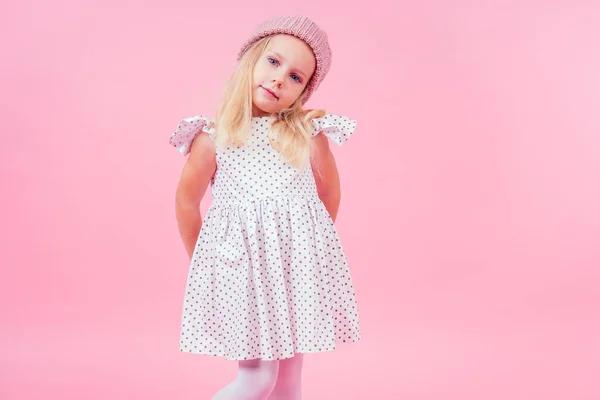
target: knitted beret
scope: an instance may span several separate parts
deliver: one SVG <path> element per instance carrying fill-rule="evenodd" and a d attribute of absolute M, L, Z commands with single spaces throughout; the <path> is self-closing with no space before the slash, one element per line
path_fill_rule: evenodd
<path fill-rule="evenodd" d="M 332 55 L 328 40 L 326 33 L 307 17 L 297 16 L 278 16 L 262 22 L 255 29 L 252 35 L 244 44 L 238 54 L 238 61 L 255 42 L 265 37 L 276 34 L 288 34 L 296 37 L 307 43 L 313 51 L 316 61 L 316 67 L 312 77 L 306 87 L 306 93 L 303 103 L 304 104 L 318 87 L 330 69 Z"/>

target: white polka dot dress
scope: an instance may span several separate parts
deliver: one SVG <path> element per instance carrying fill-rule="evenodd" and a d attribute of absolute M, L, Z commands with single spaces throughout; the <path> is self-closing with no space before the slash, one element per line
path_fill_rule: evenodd
<path fill-rule="evenodd" d="M 310 165 L 300 171 L 282 160 L 280 154 L 270 146 L 268 138 L 269 117 L 257 117 L 252 119 L 252 134 L 243 147 L 216 147 L 217 170 L 211 181 L 213 201 L 205 215 L 188 274 L 181 321 L 180 350 L 184 352 L 225 357 L 230 360 L 262 359 L 266 360 L 285 359 L 299 353 L 333 351 L 338 343 L 360 341 L 358 309 L 348 263 L 333 221 L 317 194 L 316 184 Z M 169 141 L 184 155 L 189 153 L 191 142 L 201 130 L 215 138 L 214 121 L 202 116 L 194 116 L 181 121 Z M 354 131 L 357 121 L 341 116 L 329 114 L 313 120 L 314 134 L 324 134 L 341 146 Z"/>

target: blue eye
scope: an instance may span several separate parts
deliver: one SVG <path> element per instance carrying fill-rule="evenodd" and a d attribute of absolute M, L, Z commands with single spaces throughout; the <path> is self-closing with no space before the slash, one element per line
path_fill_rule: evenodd
<path fill-rule="evenodd" d="M 277 60 L 273 59 L 275 58 L 269 57 L 268 58 L 268 62 L 273 65 L 277 65 Z"/>
<path fill-rule="evenodd" d="M 293 80 L 294 80 L 299 83 L 303 82 L 302 81 L 300 77 L 296 74 L 292 74 L 291 76 Z"/>

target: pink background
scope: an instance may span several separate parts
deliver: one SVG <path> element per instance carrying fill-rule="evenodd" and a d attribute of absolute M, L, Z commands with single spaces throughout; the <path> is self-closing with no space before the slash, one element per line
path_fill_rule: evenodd
<path fill-rule="evenodd" d="M 2 147 L 1 267 L 0 399 L 206 399 L 234 376 L 235 363 L 178 352 L 180 314 L 188 263 L 174 219 L 174 192 L 184 160 L 167 142 L 180 118 L 198 114 L 212 115 L 239 46 L 257 22 L 273 14 L 304 13 L 328 30 L 334 53 L 333 69 L 309 105 L 360 120 L 355 136 L 342 148 L 334 148 L 342 179 L 343 197 L 337 225 L 352 267 L 360 308 L 364 341 L 340 347 L 338 352 L 307 356 L 304 377 L 304 399 L 585 400 L 600 399 L 600 114 L 600 3 L 591 1 L 455 1 L 347 3 L 308 0 L 283 7 L 279 1 L 231 2 L 169 1 L 25 1 L 5 3 L 0 11 Z"/>

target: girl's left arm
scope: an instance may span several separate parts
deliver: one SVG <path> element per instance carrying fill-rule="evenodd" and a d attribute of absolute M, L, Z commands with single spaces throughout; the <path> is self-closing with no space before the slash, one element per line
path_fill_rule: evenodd
<path fill-rule="evenodd" d="M 319 133 L 312 138 L 311 151 L 311 165 L 315 179 L 316 184 L 319 197 L 324 204 L 334 222 L 336 219 L 341 199 L 341 191 L 339 174 L 335 160 L 329 145 L 329 140 L 327 136 Z"/>

